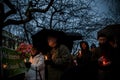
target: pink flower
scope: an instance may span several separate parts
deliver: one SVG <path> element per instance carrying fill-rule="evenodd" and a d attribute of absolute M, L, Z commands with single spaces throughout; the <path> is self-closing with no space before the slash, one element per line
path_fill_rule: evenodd
<path fill-rule="evenodd" d="M 30 56 L 33 51 L 31 50 L 33 50 L 33 46 L 30 44 L 25 43 L 21 43 L 18 47 L 16 51 L 21 53 L 21 54 L 23 58 L 28 57 Z"/>

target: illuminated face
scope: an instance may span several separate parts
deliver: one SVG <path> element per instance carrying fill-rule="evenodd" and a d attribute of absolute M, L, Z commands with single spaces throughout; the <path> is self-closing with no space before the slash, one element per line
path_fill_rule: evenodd
<path fill-rule="evenodd" d="M 85 47 L 87 47 L 85 43 L 82 43 L 82 48 L 85 49 L 87 48 Z"/>
<path fill-rule="evenodd" d="M 57 45 L 56 40 L 57 42 L 57 39 L 53 37 L 49 37 L 48 40 L 48 45 L 53 48 Z"/>

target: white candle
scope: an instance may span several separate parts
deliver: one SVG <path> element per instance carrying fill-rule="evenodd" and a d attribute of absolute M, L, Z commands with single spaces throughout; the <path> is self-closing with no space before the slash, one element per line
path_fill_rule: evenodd
<path fill-rule="evenodd" d="M 48 58 L 45 54 L 45 60 L 48 60 Z"/>
<path fill-rule="evenodd" d="M 26 59 L 24 59 L 25 64 L 26 63 Z"/>

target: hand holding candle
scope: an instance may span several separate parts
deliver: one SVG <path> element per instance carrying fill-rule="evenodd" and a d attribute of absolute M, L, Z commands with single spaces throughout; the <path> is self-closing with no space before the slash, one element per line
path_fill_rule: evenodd
<path fill-rule="evenodd" d="M 82 57 L 82 52 L 80 50 L 77 56 L 80 58 Z"/>
<path fill-rule="evenodd" d="M 6 69 L 7 68 L 7 64 L 3 64 L 3 68 Z"/>
<path fill-rule="evenodd" d="M 110 60 L 105 57 L 106 56 L 102 56 L 98 59 L 98 63 L 99 61 L 100 65 L 105 66 L 107 66 L 111 64 Z"/>

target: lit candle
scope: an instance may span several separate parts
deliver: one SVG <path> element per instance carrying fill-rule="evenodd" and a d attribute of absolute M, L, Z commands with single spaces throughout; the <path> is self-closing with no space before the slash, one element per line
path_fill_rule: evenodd
<path fill-rule="evenodd" d="M 102 63 L 104 64 L 102 65 L 106 65 L 106 63 L 107 63 L 104 59 Z"/>
<path fill-rule="evenodd" d="M 80 52 L 81 57 L 82 55 L 81 50 Z"/>
<path fill-rule="evenodd" d="M 26 59 L 24 59 L 25 64 L 26 63 Z"/>
<path fill-rule="evenodd" d="M 103 56 L 102 64 L 105 66 L 110 64 L 110 61 L 104 57 Z"/>
<path fill-rule="evenodd" d="M 77 56 L 80 57 L 78 58 L 82 57 L 82 52 L 80 50 Z"/>
<path fill-rule="evenodd" d="M 45 54 L 45 60 L 48 60 L 48 58 Z"/>
<path fill-rule="evenodd" d="M 3 64 L 3 68 L 6 69 L 7 68 L 7 64 Z"/>

